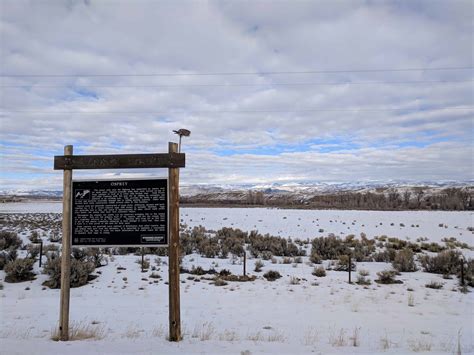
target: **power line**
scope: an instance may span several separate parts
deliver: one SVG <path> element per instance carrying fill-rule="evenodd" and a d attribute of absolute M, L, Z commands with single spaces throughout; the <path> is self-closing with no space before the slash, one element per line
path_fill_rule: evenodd
<path fill-rule="evenodd" d="M 70 89 L 81 88 L 87 89 L 88 88 L 174 88 L 197 87 L 260 87 L 283 86 L 327 86 L 364 85 L 393 84 L 440 84 L 463 83 L 474 82 L 474 78 L 470 80 L 446 80 L 436 81 L 432 80 L 420 81 L 378 81 L 356 82 L 321 82 L 299 83 L 278 83 L 256 84 L 194 84 L 172 85 L 36 85 L 32 84 L 28 85 L 2 85 L 0 88 L 66 88 Z"/>
<path fill-rule="evenodd" d="M 400 111 L 412 111 L 415 109 L 401 108 L 350 108 L 346 109 L 338 108 L 329 108 L 327 109 L 313 109 L 291 110 L 203 110 L 159 111 L 36 111 L 14 110 L 3 110 L 0 114 L 10 113 L 33 114 L 76 114 L 80 115 L 97 114 L 155 114 L 159 115 L 172 114 L 197 113 L 234 113 L 238 114 L 257 113 L 299 113 L 322 112 L 377 112 Z M 434 112 L 440 110 L 470 110 L 474 109 L 474 106 L 454 106 L 450 107 L 444 107 L 427 110 L 423 110 L 423 112 Z"/>
<path fill-rule="evenodd" d="M 473 65 L 464 67 L 452 67 L 422 68 L 371 69 L 354 69 L 332 70 L 318 70 L 296 71 L 284 71 L 250 72 L 213 72 L 191 73 L 166 73 L 122 74 L 115 73 L 103 74 L 0 74 L 0 77 L 142 77 L 165 76 L 219 76 L 250 75 L 283 75 L 306 74 L 358 73 L 379 72 L 401 72 L 424 71 L 441 71 L 464 70 L 470 70 L 474 69 Z"/>

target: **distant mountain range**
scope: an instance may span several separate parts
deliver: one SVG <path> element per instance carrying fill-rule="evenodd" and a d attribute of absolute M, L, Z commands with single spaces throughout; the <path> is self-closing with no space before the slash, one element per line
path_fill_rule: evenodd
<path fill-rule="evenodd" d="M 451 187 L 469 187 L 474 188 L 474 180 L 466 181 L 380 181 L 340 182 L 315 182 L 279 183 L 257 184 L 234 184 L 230 185 L 220 184 L 208 184 L 190 185 L 182 184 L 180 188 L 181 197 L 207 196 L 213 200 L 226 199 L 239 196 L 241 198 L 250 191 L 263 193 L 266 197 L 271 196 L 286 195 L 304 199 L 320 195 L 331 194 L 342 192 L 359 192 L 363 193 L 367 192 L 382 193 L 389 190 L 394 190 L 400 193 L 422 187 L 427 194 Z M 21 198 L 37 198 L 58 199 L 62 197 L 62 191 L 56 190 L 40 190 L 13 189 L 11 190 L 0 190 L 0 196 L 4 197 L 11 196 L 15 196 Z"/>
<path fill-rule="evenodd" d="M 432 189 L 435 190 L 452 187 L 474 187 L 474 180 L 468 181 L 420 181 L 416 182 L 404 181 L 374 181 L 352 182 L 309 182 L 287 183 L 251 184 L 219 185 L 206 184 L 198 185 L 184 185 L 180 188 L 182 196 L 192 196 L 200 194 L 220 193 L 244 191 L 260 191 L 266 194 L 277 194 L 279 193 L 286 194 L 290 193 L 315 195 L 342 192 L 377 192 L 376 190 L 396 189 L 399 190 L 412 189 L 416 187 L 424 187 L 428 190 Z"/>

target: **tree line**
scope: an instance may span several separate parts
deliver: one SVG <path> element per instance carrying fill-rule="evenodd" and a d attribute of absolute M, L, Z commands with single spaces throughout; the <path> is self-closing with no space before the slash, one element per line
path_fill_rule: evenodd
<path fill-rule="evenodd" d="M 373 192 L 362 192 L 346 191 L 303 197 L 297 194 L 287 193 L 266 193 L 262 191 L 249 191 L 239 194 L 219 194 L 219 199 L 211 193 L 182 197 L 180 202 L 186 205 L 237 206 L 264 206 L 321 209 L 354 209 L 377 210 L 474 210 L 474 189 L 465 187 L 461 188 L 454 187 L 443 189 L 433 192 L 427 187 L 414 187 L 401 192 L 393 188 L 387 189 L 383 188 L 377 189 Z"/>

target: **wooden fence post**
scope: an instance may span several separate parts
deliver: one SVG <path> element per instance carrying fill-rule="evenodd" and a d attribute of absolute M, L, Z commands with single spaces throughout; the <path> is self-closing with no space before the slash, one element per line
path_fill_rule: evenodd
<path fill-rule="evenodd" d="M 180 304 L 180 271 L 179 260 L 180 252 L 179 229 L 179 168 L 169 168 L 169 231 L 170 235 L 169 246 L 169 329 L 169 341 L 181 341 L 181 335 Z M 169 153 L 178 153 L 178 144 L 169 142 Z"/>
<path fill-rule="evenodd" d="M 350 252 L 348 256 L 349 262 L 348 261 L 349 269 L 349 278 L 348 282 L 349 284 L 353 283 L 351 281 L 351 277 L 352 261 L 351 254 Z"/>
<path fill-rule="evenodd" d="M 44 240 L 40 239 L 40 245 L 39 260 L 39 267 L 43 266 L 42 265 L 42 261 L 43 249 L 43 241 Z"/>
<path fill-rule="evenodd" d="M 61 272 L 60 311 L 59 330 L 60 336 L 60 340 L 65 341 L 69 340 L 69 314 L 70 292 L 70 277 L 71 255 L 71 208 L 72 186 L 72 169 L 64 169 L 63 174 L 63 200 L 62 241 L 61 264 Z M 69 156 L 73 155 L 73 145 L 68 145 L 64 147 L 64 155 Z"/>
<path fill-rule="evenodd" d="M 243 262 L 243 275 L 245 278 L 246 274 L 246 251 L 244 246 Z"/>

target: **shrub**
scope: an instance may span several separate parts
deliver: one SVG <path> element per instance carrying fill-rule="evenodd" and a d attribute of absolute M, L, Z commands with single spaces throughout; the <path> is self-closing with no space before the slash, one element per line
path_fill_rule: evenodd
<path fill-rule="evenodd" d="M 424 255 L 420 256 L 419 260 L 425 272 L 440 274 L 455 274 L 459 271 L 462 255 L 459 251 L 455 250 L 447 250 L 441 252 L 434 256 Z"/>
<path fill-rule="evenodd" d="M 383 270 L 385 271 L 377 272 L 378 279 L 374 281 L 380 284 L 398 284 L 403 283 L 402 281 L 394 279 L 397 274 L 397 271 L 393 270 Z"/>
<path fill-rule="evenodd" d="M 57 245 L 53 244 L 46 244 L 48 245 L 43 245 L 43 254 L 45 255 L 49 252 L 57 252 L 59 251 L 59 247 Z"/>
<path fill-rule="evenodd" d="M 313 275 L 317 277 L 325 277 L 326 275 L 326 270 L 321 266 L 313 268 L 312 276 Z"/>
<path fill-rule="evenodd" d="M 294 276 L 293 275 L 290 279 L 289 283 L 291 284 L 289 285 L 299 285 L 301 280 L 298 278 Z"/>
<path fill-rule="evenodd" d="M 435 289 L 440 289 L 442 288 L 444 284 L 440 282 L 435 281 L 431 281 L 431 282 L 425 285 L 425 287 Z"/>
<path fill-rule="evenodd" d="M 191 270 L 188 270 L 182 267 L 180 269 L 180 273 L 188 273 L 193 275 L 197 275 L 199 276 L 207 274 L 212 274 L 210 275 L 216 274 L 216 270 L 212 267 L 208 270 L 204 269 L 200 266 L 195 267 L 193 264 Z"/>
<path fill-rule="evenodd" d="M 99 248 L 88 248 L 86 249 L 87 261 L 88 261 L 93 263 L 95 268 L 100 268 L 98 267 L 104 266 L 103 263 L 107 264 L 109 262 L 108 261 L 107 257 L 103 254 L 103 250 Z M 149 261 L 147 260 L 148 261 L 148 265 L 149 265 Z"/>
<path fill-rule="evenodd" d="M 115 253 L 119 255 L 123 255 L 134 254 L 138 249 L 139 248 L 131 247 L 119 247 L 115 249 Z"/>
<path fill-rule="evenodd" d="M 465 281 L 469 286 L 474 287 L 474 259 L 469 259 L 465 268 L 464 273 Z M 459 273 L 459 277 L 461 276 Z"/>
<path fill-rule="evenodd" d="M 346 255 L 341 255 L 338 260 L 334 268 L 334 270 L 339 271 L 349 271 L 349 257 Z M 354 271 L 356 268 L 356 266 L 352 258 L 351 263 L 351 271 Z"/>
<path fill-rule="evenodd" d="M 35 278 L 35 274 L 32 272 L 33 268 L 34 260 L 29 258 L 22 259 L 17 259 L 6 264 L 4 269 L 6 274 L 5 281 L 13 283 L 32 280 Z"/>
<path fill-rule="evenodd" d="M 99 248 L 72 248 L 72 258 L 82 262 L 92 262 L 96 268 L 103 266 L 104 260 L 107 264 L 107 257 L 103 254 L 103 250 Z"/>
<path fill-rule="evenodd" d="M 277 279 L 282 277 L 280 273 L 277 271 L 273 270 L 269 270 L 262 276 L 269 281 L 275 281 Z"/>
<path fill-rule="evenodd" d="M 205 270 L 200 266 L 195 267 L 194 264 L 189 272 L 189 273 L 195 275 L 203 275 L 207 273 L 206 270 Z"/>
<path fill-rule="evenodd" d="M 221 277 L 225 277 L 231 275 L 232 275 L 231 271 L 227 269 L 223 269 L 219 271 L 218 274 Z"/>
<path fill-rule="evenodd" d="M 387 242 L 386 245 L 387 248 L 392 248 L 396 250 L 400 250 L 407 247 L 408 243 L 407 241 L 396 238 L 390 237 Z"/>
<path fill-rule="evenodd" d="M 370 279 L 365 278 L 369 275 L 369 271 L 364 269 L 360 269 L 362 270 L 359 270 L 357 278 L 356 283 L 360 285 L 370 285 L 371 283 Z"/>
<path fill-rule="evenodd" d="M 270 260 L 273 256 L 271 252 L 272 251 L 263 251 L 261 254 L 262 259 L 265 260 Z"/>
<path fill-rule="evenodd" d="M 87 261 L 80 261 L 76 259 L 72 258 L 71 261 L 70 287 L 79 287 L 85 285 L 90 280 L 90 275 L 95 269 L 93 262 Z M 50 256 L 48 256 L 47 260 L 44 266 L 43 273 L 47 274 L 50 278 L 42 284 L 54 289 L 60 288 L 61 268 L 61 258 L 57 254 L 53 254 Z"/>
<path fill-rule="evenodd" d="M 370 255 L 375 252 L 375 246 L 370 242 L 372 241 L 367 240 L 367 244 L 365 245 L 361 242 L 360 242 L 356 240 L 354 242 L 354 248 L 352 252 L 353 259 L 358 262 L 365 261 L 372 261 L 372 259 Z"/>
<path fill-rule="evenodd" d="M 263 262 L 261 260 L 257 260 L 255 263 L 255 267 L 254 271 L 256 272 L 260 272 L 262 271 L 262 267 L 264 266 Z"/>
<path fill-rule="evenodd" d="M 8 251 L 4 251 L 0 252 L 0 270 L 3 270 L 6 264 L 10 262 L 15 260 L 17 257 L 17 253 L 16 249 L 11 249 Z"/>
<path fill-rule="evenodd" d="M 430 242 L 432 243 L 421 243 L 420 249 L 425 250 L 435 253 L 436 253 L 440 252 L 446 249 L 446 247 L 444 247 L 434 242 Z"/>
<path fill-rule="evenodd" d="M 271 236 L 267 234 L 263 236 L 254 231 L 252 231 L 248 237 L 249 245 L 249 250 L 253 257 L 262 257 L 265 250 L 275 256 L 285 256 L 290 257 L 297 256 L 303 253 L 305 251 L 300 250 L 297 245 L 290 240 L 283 238 L 279 237 Z"/>
<path fill-rule="evenodd" d="M 82 248 L 72 248 L 72 258 L 73 258 L 80 261 L 85 261 L 85 260 L 87 257 L 86 249 Z"/>
<path fill-rule="evenodd" d="M 90 274 L 94 271 L 95 268 L 93 262 L 87 261 L 89 262 L 82 262 L 76 261 L 71 263 L 70 287 L 79 287 L 84 285 L 88 282 L 90 278 Z"/>
<path fill-rule="evenodd" d="M 37 243 L 39 239 L 39 235 L 37 231 L 35 230 L 33 231 L 32 231 L 30 236 L 28 238 L 31 242 L 36 243 Z"/>
<path fill-rule="evenodd" d="M 342 240 L 332 235 L 326 237 L 321 237 L 313 239 L 312 244 L 311 257 L 313 254 L 317 254 L 324 260 L 331 259 L 329 260 L 337 259 L 341 255 L 347 254 L 347 249 Z"/>
<path fill-rule="evenodd" d="M 220 246 L 221 250 L 221 256 L 226 258 L 229 253 L 238 257 L 242 256 L 244 252 L 244 244 L 248 234 L 244 232 L 239 229 L 224 227 L 216 232 L 216 236 L 219 241 Z"/>
<path fill-rule="evenodd" d="M 55 231 L 52 231 L 49 236 L 49 241 L 52 242 L 60 242 L 63 235 Z"/>
<path fill-rule="evenodd" d="M 198 252 L 203 256 L 207 258 L 212 258 L 216 257 L 219 253 L 220 252 L 220 248 L 219 243 L 217 238 L 205 238 L 198 246 Z"/>
<path fill-rule="evenodd" d="M 142 264 L 142 259 L 140 258 L 136 260 L 136 263 L 140 265 L 144 270 L 148 270 L 150 267 L 150 263 L 149 259 L 145 258 L 144 257 L 143 262 Z"/>
<path fill-rule="evenodd" d="M 28 244 L 27 247 L 27 257 L 31 259 L 36 260 L 36 259 L 39 254 L 39 250 L 40 252 L 39 246 L 31 244 Z"/>
<path fill-rule="evenodd" d="M 225 280 L 223 280 L 220 278 L 216 278 L 213 283 L 214 283 L 215 286 L 224 286 L 228 284 Z"/>
<path fill-rule="evenodd" d="M 18 249 L 22 244 L 22 240 L 18 237 L 17 233 L 13 232 L 4 231 L 0 231 L 0 250 L 13 249 Z"/>
<path fill-rule="evenodd" d="M 417 270 L 417 268 L 414 259 L 414 254 L 412 250 L 407 248 L 406 248 L 397 252 L 392 264 L 393 267 L 400 272 L 413 272 Z"/>
<path fill-rule="evenodd" d="M 220 275 L 219 274 L 219 278 L 226 281 L 241 282 L 254 281 L 256 278 L 256 276 L 252 275 L 251 276 L 247 275 L 243 276 L 244 275 L 236 275 L 231 274 L 227 275 L 224 276 Z"/>
<path fill-rule="evenodd" d="M 310 261 L 315 264 L 321 264 L 322 262 L 321 256 L 315 251 L 317 250 L 312 250 L 310 256 Z"/>
<path fill-rule="evenodd" d="M 385 250 L 373 254 L 372 256 L 372 260 L 376 262 L 390 262 L 390 256 L 387 250 Z"/>

